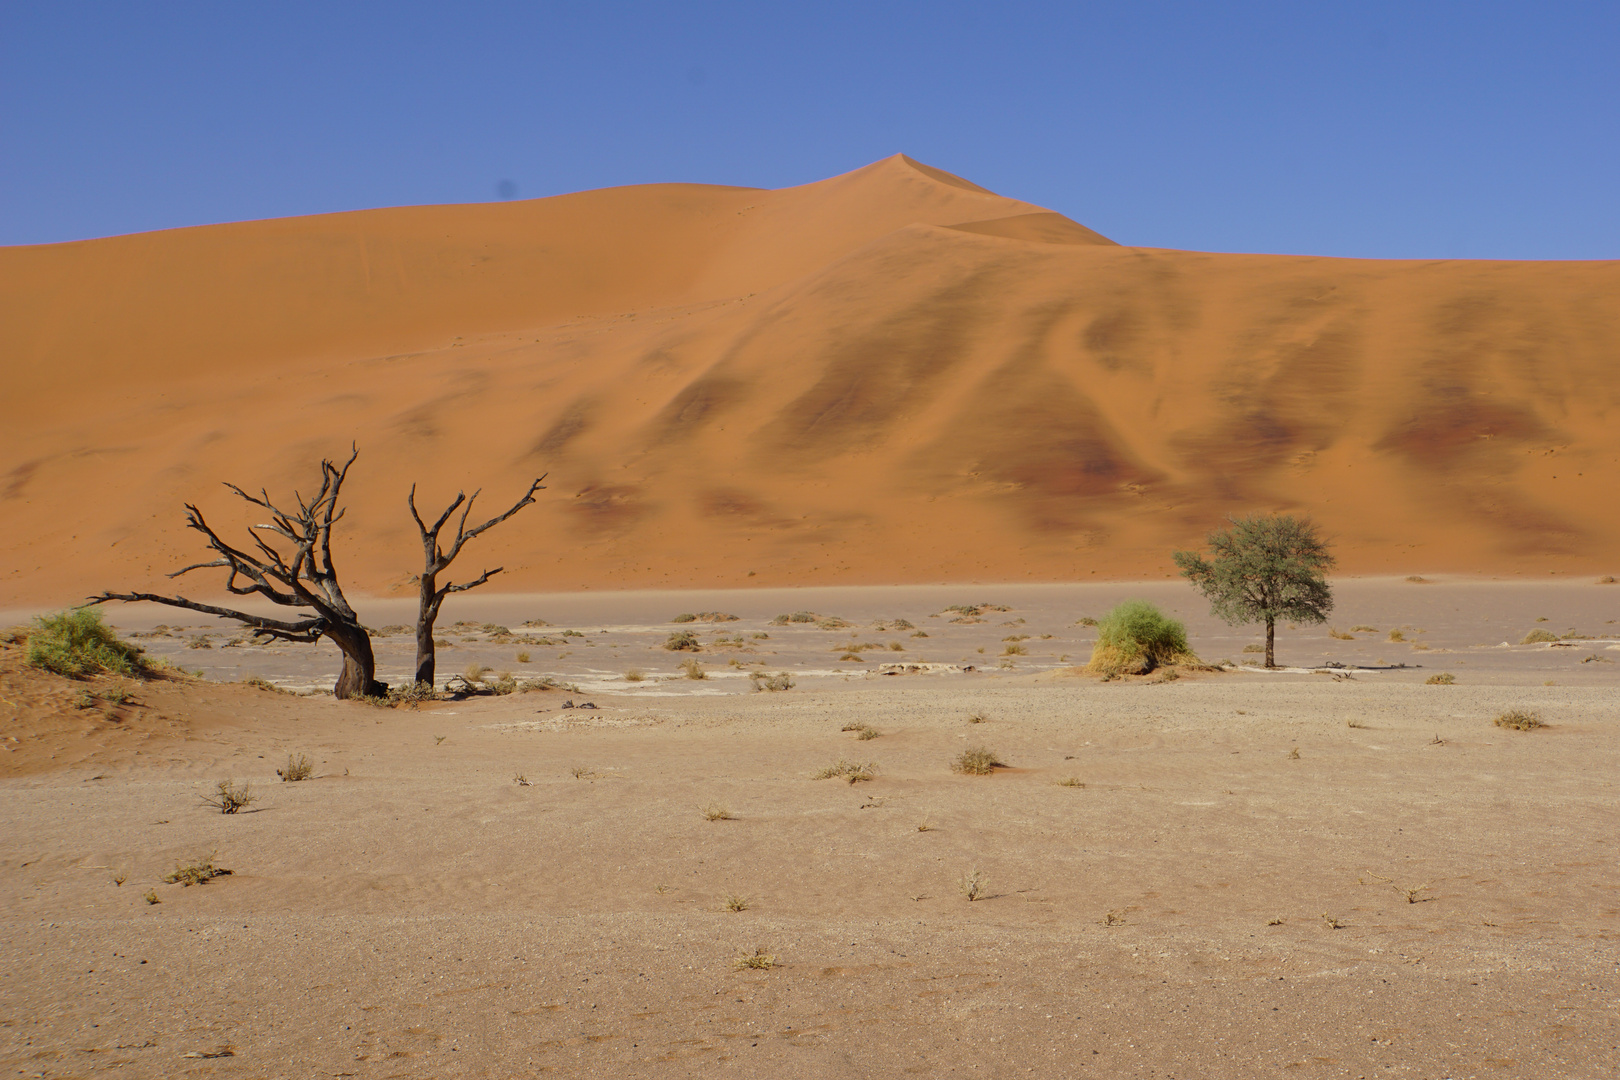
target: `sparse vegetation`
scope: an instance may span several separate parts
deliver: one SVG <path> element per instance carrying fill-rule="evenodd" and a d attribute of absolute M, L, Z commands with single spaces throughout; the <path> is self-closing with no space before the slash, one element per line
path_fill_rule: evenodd
<path fill-rule="evenodd" d="M 782 692 L 793 688 L 795 684 L 788 672 L 779 672 L 773 675 L 767 675 L 762 672 L 750 672 L 750 679 L 756 692 Z"/>
<path fill-rule="evenodd" d="M 420 682 L 413 682 L 389 687 L 385 700 L 391 707 L 403 704 L 413 704 L 436 699 L 436 692 L 431 684 Z"/>
<path fill-rule="evenodd" d="M 1107 927 L 1114 927 L 1124 925 L 1126 922 L 1124 911 L 1112 910 L 1105 913 L 1102 924 Z"/>
<path fill-rule="evenodd" d="M 175 870 L 161 879 L 164 883 L 181 885 L 185 887 L 203 884 L 216 877 L 232 875 L 232 871 L 218 867 L 215 863 L 215 853 L 196 859 L 188 864 L 177 863 Z M 157 901 L 149 899 L 149 903 Z"/>
<path fill-rule="evenodd" d="M 1537 628 L 1527 633 L 1521 640 L 1519 644 L 1524 645 L 1555 642 L 1559 640 L 1559 636 L 1543 629 Z"/>
<path fill-rule="evenodd" d="M 243 685 L 252 687 L 263 691 L 291 695 L 292 692 L 281 687 L 260 676 L 250 676 L 242 680 Z"/>
<path fill-rule="evenodd" d="M 300 754 L 295 757 L 289 753 L 286 765 L 276 771 L 283 782 L 295 782 L 309 779 L 313 774 L 313 764 L 306 754 Z"/>
<path fill-rule="evenodd" d="M 919 629 L 914 632 L 910 635 L 913 638 L 928 638 L 929 636 L 926 632 Z"/>
<path fill-rule="evenodd" d="M 1337 628 L 1329 627 L 1328 636 L 1333 639 L 1340 640 L 1356 640 L 1353 633 L 1341 632 Z"/>
<path fill-rule="evenodd" d="M 640 682 L 645 680 L 645 673 L 637 668 L 630 668 L 624 674 L 625 681 L 630 682 Z"/>
<path fill-rule="evenodd" d="M 1547 726 L 1537 713 L 1524 709 L 1512 709 L 1499 714 L 1494 721 L 1495 726 L 1520 731 L 1527 731 Z"/>
<path fill-rule="evenodd" d="M 964 871 L 958 883 L 958 889 L 968 902 L 972 902 L 980 898 L 983 894 L 988 885 L 988 878 L 980 868 L 975 867 Z"/>
<path fill-rule="evenodd" d="M 719 803 L 712 803 L 705 806 L 701 809 L 704 820 L 711 822 L 715 821 L 734 820 L 734 816 L 726 805 Z"/>
<path fill-rule="evenodd" d="M 966 749 L 955 759 L 952 766 L 953 771 L 967 775 L 990 775 L 996 767 L 1005 767 L 994 752 L 985 747 L 981 746 Z"/>
<path fill-rule="evenodd" d="M 1291 760 L 1300 760 L 1300 755 L 1299 748 L 1295 745 L 1287 756 Z"/>
<path fill-rule="evenodd" d="M 1107 614 L 1099 625 L 1097 641 L 1087 668 L 1094 673 L 1106 675 L 1145 674 L 1164 665 L 1198 661 L 1188 647 L 1184 624 L 1164 615 L 1147 600 L 1133 599 L 1122 602 Z"/>
<path fill-rule="evenodd" d="M 971 724 L 980 724 L 988 722 L 988 715 L 982 711 L 976 711 L 969 714 L 966 721 Z"/>
<path fill-rule="evenodd" d="M 201 797 L 203 804 L 219 809 L 222 814 L 236 814 L 242 809 L 257 801 L 257 796 L 252 793 L 251 784 L 245 781 L 239 787 L 233 779 L 219 781 L 213 794 Z"/>
<path fill-rule="evenodd" d="M 190 649 L 211 649 L 213 648 L 209 635 L 205 634 L 192 635 L 187 646 Z"/>
<path fill-rule="evenodd" d="M 679 666 L 686 679 L 699 681 L 708 679 L 708 674 L 699 661 L 694 658 L 688 658 Z"/>
<path fill-rule="evenodd" d="M 1390 630 L 1387 641 L 1394 643 L 1398 643 L 1406 640 L 1404 633 L 1400 628 Z"/>
<path fill-rule="evenodd" d="M 1368 625 L 1363 624 L 1350 627 L 1352 633 L 1376 633 L 1380 632 L 1378 628 Z"/>
<path fill-rule="evenodd" d="M 1426 584 L 1431 583 L 1428 579 L 1418 575 L 1410 575 L 1405 579 L 1408 583 L 1419 584 Z"/>
<path fill-rule="evenodd" d="M 155 890 L 149 890 L 144 894 L 143 898 L 147 904 L 154 905 L 162 903 Z"/>
<path fill-rule="evenodd" d="M 822 769 L 812 777 L 817 780 L 839 778 L 846 780 L 851 785 L 873 779 L 878 768 L 875 762 L 853 763 L 842 759 Z"/>
<path fill-rule="evenodd" d="M 701 651 L 701 646 L 695 634 L 689 631 L 679 631 L 669 635 L 663 646 L 667 651 Z"/>
<path fill-rule="evenodd" d="M 1071 788 L 1083 788 L 1087 785 L 1077 777 L 1072 776 L 1056 781 L 1056 786 Z"/>
<path fill-rule="evenodd" d="M 1005 645 L 1002 655 L 1007 656 L 1018 656 L 1027 655 L 1027 651 L 1026 647 L 1019 643 L 1014 642 Z"/>
<path fill-rule="evenodd" d="M 467 683 L 476 686 L 482 683 L 485 677 L 490 671 L 489 667 L 478 662 L 474 661 L 468 663 L 463 672 L 463 677 Z"/>
<path fill-rule="evenodd" d="M 1346 726 L 1353 729 L 1368 729 L 1369 725 L 1356 718 L 1351 718 L 1346 721 Z"/>
<path fill-rule="evenodd" d="M 1453 673 L 1445 672 L 1430 676 L 1425 682 L 1426 685 L 1450 685 L 1455 684 L 1456 679 Z"/>
<path fill-rule="evenodd" d="M 520 651 L 515 654 L 515 661 L 521 664 L 528 664 L 531 660 L 531 654 L 526 651 Z"/>
<path fill-rule="evenodd" d="M 1321 917 L 1325 925 L 1332 930 L 1337 930 L 1343 928 L 1346 924 L 1336 917 L 1331 915 L 1327 912 L 1323 912 Z"/>
<path fill-rule="evenodd" d="M 93 608 L 79 608 L 37 618 L 27 637 L 26 659 L 29 665 L 70 678 L 78 678 L 104 671 L 129 676 L 144 675 L 148 670 L 140 648 L 119 640 L 115 632 L 103 623 L 99 611 Z"/>
<path fill-rule="evenodd" d="M 725 909 L 730 912 L 737 913 L 748 909 L 750 905 L 750 899 L 740 895 L 733 894 L 726 897 L 724 903 Z"/>
<path fill-rule="evenodd" d="M 753 954 L 745 954 L 735 959 L 733 963 L 734 968 L 740 970 L 750 969 L 755 970 L 769 970 L 779 965 L 776 955 L 769 953 L 762 947 L 757 947 Z"/>

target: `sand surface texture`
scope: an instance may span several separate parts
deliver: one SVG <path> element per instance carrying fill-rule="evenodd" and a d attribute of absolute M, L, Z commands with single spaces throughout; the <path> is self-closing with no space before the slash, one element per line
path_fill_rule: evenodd
<path fill-rule="evenodd" d="M 66 603 L 98 588 L 150 589 L 197 554 L 180 506 L 193 500 L 222 528 L 259 521 L 219 486 L 226 480 L 282 498 L 309 484 L 319 460 L 360 444 L 341 545 L 350 586 L 376 595 L 406 589 L 421 556 L 403 501 L 413 481 L 430 504 L 479 487 L 505 506 L 540 472 L 551 476 L 541 503 L 485 538 L 469 558 L 507 567 L 507 590 L 1006 580 L 1151 576 L 1233 510 L 1303 508 L 1322 520 L 1348 572 L 1613 573 L 1620 518 L 1616 359 L 1620 354 L 1620 264 L 1354 260 L 1124 248 L 1065 218 L 898 155 L 834 179 L 779 191 L 673 184 L 601 190 L 517 203 L 405 208 L 207 227 L 0 251 L 0 324 L 6 327 L 0 422 L 0 606 Z"/>
<path fill-rule="evenodd" d="M 77 707 L 84 689 L 106 692 L 116 680 L 75 683 L 22 668 L 18 647 L 0 648 L 6 753 L 0 759 L 0 1062 L 8 1076 L 594 1076 L 1599 1077 L 1620 1062 L 1620 897 L 1614 872 L 1617 740 L 1614 586 L 1365 582 L 1340 587 L 1339 638 L 1318 627 L 1279 632 L 1280 660 L 1324 673 L 1203 673 L 1105 683 L 1064 673 L 1060 656 L 1084 657 L 1092 631 L 1075 623 L 1131 592 L 1183 609 L 1204 657 L 1243 656 L 1257 636 L 1213 623 L 1185 587 L 1012 587 L 490 597 L 446 611 L 461 627 L 440 668 L 479 658 L 586 686 L 387 709 L 183 677 L 133 683 L 130 702 Z M 189 665 L 313 683 L 336 667 L 322 650 L 191 649 L 198 623 L 136 640 Z M 681 677 L 660 641 L 680 625 L 695 629 L 710 680 Z M 200 802 L 222 778 L 251 783 L 259 801 L 228 817 Z M 158 880 L 178 863 L 209 856 L 233 873 L 191 888 Z M 795 677 L 790 691 L 753 693 L 730 661 Z M 951 760 L 981 745 L 1006 764 L 987 777 L 954 774 Z M 1504 708 L 1536 709 L 1550 726 L 1520 733 L 1491 724 Z M 281 784 L 274 772 L 299 753 L 312 759 L 313 779 Z M 813 779 L 837 762 L 873 765 L 871 780 Z M 803 609 L 853 625 L 775 624 L 773 616 Z M 1568 645 L 1501 645 L 1551 625 Z M 696 610 L 737 614 L 726 623 L 670 624 Z M 142 635 L 156 622 L 121 607 L 113 620 Z M 517 639 L 521 614 L 557 646 Z M 920 670 L 877 675 L 889 655 Z M 839 661 L 849 641 L 882 643 Z M 762 951 L 776 967 L 736 968 Z M 977 869 L 979 899 L 960 890 Z"/>

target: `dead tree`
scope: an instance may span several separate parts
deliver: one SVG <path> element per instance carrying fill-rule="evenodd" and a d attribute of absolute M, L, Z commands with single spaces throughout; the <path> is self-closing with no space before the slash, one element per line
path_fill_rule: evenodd
<path fill-rule="evenodd" d="M 388 688 L 375 680 L 375 664 L 370 635 L 343 595 L 331 555 L 331 528 L 345 513 L 337 506 L 342 484 L 357 455 L 357 448 L 340 469 L 329 460 L 322 461 L 322 483 L 316 496 L 308 502 L 295 493 L 297 513 L 285 512 L 272 504 L 263 488 L 258 498 L 227 482 L 226 486 L 247 502 L 270 511 L 271 522 L 249 527 L 256 554 L 229 545 L 209 526 L 198 506 L 187 504 L 187 527 L 203 533 L 219 559 L 189 566 L 167 576 L 175 578 L 197 569 L 219 567 L 230 570 L 225 588 L 234 595 L 263 597 L 280 606 L 309 611 L 301 618 L 275 619 L 186 599 L 145 593 L 104 593 L 91 598 L 91 603 L 147 601 L 215 615 L 238 621 L 253 630 L 255 636 L 309 644 L 328 637 L 343 653 L 343 667 L 332 692 L 339 699 L 383 695 Z M 292 545 L 284 552 L 266 540 L 262 533 L 273 533 Z"/>
<path fill-rule="evenodd" d="M 408 504 L 419 529 L 424 551 L 424 569 L 419 581 L 419 610 L 416 627 L 416 683 L 433 685 L 436 671 L 434 625 L 442 604 L 448 595 L 473 589 L 485 583 L 505 568 L 486 569 L 476 579 L 464 584 L 438 584 L 438 575 L 447 569 L 460 553 L 465 543 L 512 516 L 524 507 L 533 503 L 535 492 L 543 489 L 544 475 L 534 481 L 524 496 L 505 512 L 472 528 L 467 528 L 467 518 L 481 489 L 469 499 L 462 491 L 430 527 L 424 522 L 414 503 L 415 484 L 408 497 Z M 454 539 L 447 552 L 439 545 L 439 533 L 449 519 L 464 504 Z"/>

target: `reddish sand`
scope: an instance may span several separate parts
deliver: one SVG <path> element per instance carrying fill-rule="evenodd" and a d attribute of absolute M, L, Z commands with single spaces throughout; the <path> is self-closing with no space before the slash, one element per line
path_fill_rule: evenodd
<path fill-rule="evenodd" d="M 1620 424 L 1614 423 L 1620 334 L 1620 264 L 1349 260 L 1123 248 L 1067 219 L 898 156 L 827 181 L 779 191 L 688 185 L 627 187 L 518 203 L 406 208 L 207 227 L 0 251 L 0 321 L 7 329 L 0 439 L 0 607 L 61 604 L 100 587 L 150 588 L 200 550 L 183 528 L 181 503 L 195 500 L 221 525 L 253 522 L 219 481 L 285 494 L 308 483 L 316 461 L 360 444 L 338 556 L 353 590 L 386 596 L 402 587 L 421 559 L 403 501 L 414 480 L 431 502 L 483 485 L 492 507 L 548 471 L 549 491 L 466 558 L 507 567 L 507 591 L 1162 576 L 1171 548 L 1195 542 L 1230 511 L 1304 509 L 1322 520 L 1348 572 L 1613 573 L 1620 562 Z"/>

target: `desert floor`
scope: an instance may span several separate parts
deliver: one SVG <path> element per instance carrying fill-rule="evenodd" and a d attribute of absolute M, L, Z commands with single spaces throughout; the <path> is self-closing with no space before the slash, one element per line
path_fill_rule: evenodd
<path fill-rule="evenodd" d="M 1205 660 L 1253 660 L 1254 628 L 1224 628 L 1185 586 L 966 587 L 456 598 L 442 622 L 441 678 L 476 662 L 577 687 L 386 709 L 223 682 L 254 674 L 295 690 L 331 677 L 335 650 L 231 645 L 230 631 L 181 612 L 114 607 L 108 616 L 151 651 L 205 674 L 129 682 L 131 702 L 77 704 L 120 680 L 73 682 L 25 669 L 19 647 L 0 646 L 0 1068 L 19 1076 L 587 1076 L 1599 1077 L 1620 1064 L 1620 901 L 1616 864 L 1620 586 L 1345 581 L 1333 624 L 1356 640 L 1279 627 L 1279 661 L 1300 668 L 1102 682 L 1064 672 L 1087 655 L 1092 632 L 1075 620 L 1141 594 L 1183 614 Z M 698 633 L 707 680 L 686 679 L 662 641 L 683 626 Z M 210 855 L 232 874 L 192 888 L 159 881 L 174 865 Z M 225 778 L 251 783 L 259 801 L 233 816 L 201 802 Z M 984 778 L 954 774 L 953 757 L 986 746 L 1007 766 Z M 1491 724 L 1504 708 L 1534 708 L 1549 726 L 1518 733 Z M 812 778 L 837 761 L 875 764 L 869 782 Z M 788 671 L 793 690 L 752 693 L 746 670 Z M 384 678 L 407 669 L 408 638 L 380 641 Z M 315 762 L 314 779 L 280 784 L 275 771 L 299 753 Z M 771 620 L 799 609 L 850 622 L 835 630 Z M 1514 644 L 1535 627 L 1588 636 L 1554 646 Z M 393 601 L 361 608 L 374 626 L 408 619 Z M 676 613 L 728 611 L 737 621 L 671 625 Z M 975 622 L 953 622 L 947 605 L 987 604 Z M 765 971 L 734 966 L 760 950 L 778 961 Z M 969 902 L 960 883 L 977 869 L 983 894 Z"/>

